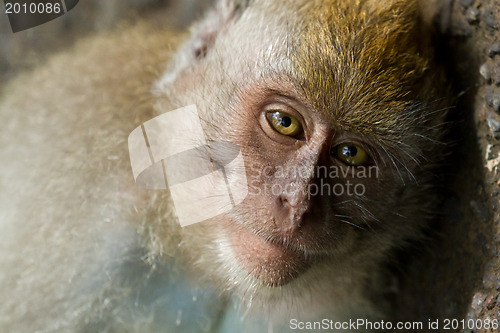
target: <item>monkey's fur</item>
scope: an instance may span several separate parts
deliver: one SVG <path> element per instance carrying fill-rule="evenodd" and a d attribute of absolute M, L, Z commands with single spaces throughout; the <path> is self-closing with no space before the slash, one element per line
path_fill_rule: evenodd
<path fill-rule="evenodd" d="M 421 26 L 415 1 L 294 0 L 290 1 L 223 1 L 191 30 L 191 38 L 142 25 L 84 40 L 71 51 L 53 57 L 44 66 L 18 77 L 4 87 L 0 105 L 1 126 L 0 221 L 0 327 L 2 332 L 55 331 L 156 331 L 165 328 L 175 331 L 176 323 L 162 321 L 160 308 L 179 301 L 157 293 L 172 292 L 185 277 L 222 297 L 231 296 L 244 309 L 252 310 L 233 331 L 252 330 L 252 321 L 286 330 L 289 318 L 312 319 L 384 318 L 384 302 L 372 301 L 384 292 L 380 269 L 392 250 L 405 245 L 408 240 L 417 238 L 431 216 L 435 199 L 431 185 L 435 156 L 441 153 L 440 137 L 446 99 L 442 74 L 435 65 L 427 31 Z M 268 235 L 278 230 L 268 224 L 267 198 L 252 197 L 224 216 L 224 222 L 210 221 L 183 228 L 178 226 L 167 191 L 143 190 L 133 183 L 126 138 L 133 129 L 153 117 L 185 105 L 197 104 L 209 139 L 238 143 L 247 160 L 260 166 L 274 163 L 275 154 L 248 123 L 247 114 L 272 92 L 296 96 L 325 121 L 334 137 L 339 133 L 354 133 L 375 148 L 371 152 L 381 172 L 378 179 L 366 180 L 366 196 L 353 198 L 320 198 L 314 203 L 328 208 L 319 215 L 330 216 L 303 227 L 304 236 L 295 243 L 307 259 L 307 268 L 260 267 L 273 283 L 268 283 L 247 272 L 233 255 L 228 235 L 245 228 Z M 282 164 L 317 165 L 324 146 L 311 141 L 308 146 L 283 159 Z M 199 324 L 199 329 L 216 330 L 213 317 L 209 324 Z M 225 306 L 214 296 L 214 314 Z"/>

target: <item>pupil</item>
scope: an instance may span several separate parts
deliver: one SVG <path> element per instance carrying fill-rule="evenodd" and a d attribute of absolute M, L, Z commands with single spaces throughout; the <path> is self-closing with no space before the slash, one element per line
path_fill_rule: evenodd
<path fill-rule="evenodd" d="M 353 157 L 357 155 L 357 148 L 354 146 L 345 146 L 347 147 L 343 147 L 343 154 L 346 156 Z"/>
<path fill-rule="evenodd" d="M 284 117 L 282 118 L 281 119 L 281 125 L 284 127 L 289 127 L 292 123 L 292 119 L 291 121 L 290 117 Z"/>

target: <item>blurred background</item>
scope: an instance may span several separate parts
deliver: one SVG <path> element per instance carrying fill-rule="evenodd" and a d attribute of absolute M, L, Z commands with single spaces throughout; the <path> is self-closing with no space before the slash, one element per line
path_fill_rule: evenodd
<path fill-rule="evenodd" d="M 93 34 L 100 31 L 119 28 L 120 22 L 131 22 L 141 19 L 153 20 L 159 29 L 167 27 L 177 29 L 182 29 L 201 16 L 204 10 L 212 4 L 214 0 L 81 0 L 74 9 L 62 16 L 39 26 L 13 34 L 2 1 L 0 13 L 0 84 L 10 78 L 19 70 L 25 70 L 43 61 L 48 54 L 61 50 L 70 46 L 79 38 Z"/>

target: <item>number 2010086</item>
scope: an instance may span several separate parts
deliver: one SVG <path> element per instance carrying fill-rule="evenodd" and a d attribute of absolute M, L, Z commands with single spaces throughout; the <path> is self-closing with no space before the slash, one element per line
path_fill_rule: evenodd
<path fill-rule="evenodd" d="M 6 14 L 20 14 L 18 13 L 26 14 L 50 14 L 54 13 L 59 14 L 63 9 L 60 3 L 28 3 L 21 4 L 17 3 L 10 3 L 5 3 Z"/>
<path fill-rule="evenodd" d="M 474 319 L 464 320 L 465 319 L 459 320 L 455 319 L 449 320 L 451 319 L 445 319 L 443 329 L 445 330 L 454 329 L 452 330 L 462 329 L 460 330 L 469 329 L 473 330 L 480 329 L 492 329 L 496 331 L 499 327 L 499 321 L 496 319 L 489 319 L 483 320 L 479 319 L 475 320 Z"/>

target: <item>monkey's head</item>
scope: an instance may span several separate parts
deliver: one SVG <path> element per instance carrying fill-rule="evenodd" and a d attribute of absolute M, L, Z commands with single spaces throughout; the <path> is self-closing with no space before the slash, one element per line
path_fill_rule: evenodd
<path fill-rule="evenodd" d="M 211 140 L 232 142 L 239 146 L 244 156 L 249 193 L 245 200 L 229 212 L 212 220 L 184 228 L 181 233 L 187 235 L 183 241 L 200 250 L 192 255 L 194 262 L 202 262 L 208 274 L 221 277 L 227 288 L 256 286 L 267 287 L 285 286 L 297 279 L 318 277 L 314 267 L 328 266 L 329 274 L 345 275 L 362 267 L 376 267 L 389 251 L 419 233 L 419 224 L 425 224 L 432 207 L 432 199 L 428 200 L 430 172 L 440 149 L 438 142 L 443 115 L 442 80 L 435 67 L 431 50 L 423 34 L 415 1 L 296 0 L 256 1 L 223 1 L 193 29 L 192 38 L 181 48 L 174 65 L 156 85 L 160 100 L 158 112 L 162 113 L 184 105 L 197 104 L 207 134 Z"/>

